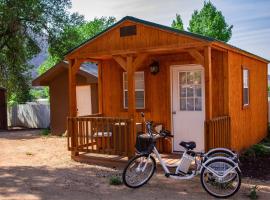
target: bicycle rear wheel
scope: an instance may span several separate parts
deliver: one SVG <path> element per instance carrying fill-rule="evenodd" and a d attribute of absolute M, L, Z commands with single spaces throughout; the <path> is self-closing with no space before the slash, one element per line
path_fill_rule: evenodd
<path fill-rule="evenodd" d="M 232 162 L 221 158 L 218 158 L 211 161 L 204 167 L 203 168 L 201 172 L 201 182 L 204 189 L 211 195 L 217 198 L 227 198 L 233 195 L 240 189 L 241 183 L 241 174 L 238 168 L 235 168 L 235 163 Z M 227 174 L 226 176 L 221 178 L 215 175 L 215 174 L 211 172 L 213 171 L 220 175 L 225 175 L 226 172 Z"/>
<path fill-rule="evenodd" d="M 155 160 L 152 156 L 146 155 L 138 155 L 131 159 L 128 164 L 125 168 L 123 172 L 123 181 L 125 185 L 131 188 L 137 188 L 142 186 L 148 182 L 150 180 L 154 173 L 156 169 L 156 164 Z"/>

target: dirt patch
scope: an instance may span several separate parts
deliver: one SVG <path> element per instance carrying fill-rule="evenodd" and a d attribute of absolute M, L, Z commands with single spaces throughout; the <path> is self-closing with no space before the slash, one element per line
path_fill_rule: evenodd
<path fill-rule="evenodd" d="M 0 200 L 27 199 L 28 200 L 45 199 L 51 200 L 58 199 L 72 200 L 95 199 L 154 199 L 212 199 L 202 188 L 200 184 L 199 177 L 188 181 L 178 181 L 165 178 L 163 174 L 157 173 L 149 183 L 143 187 L 135 190 L 127 188 L 123 185 L 117 186 L 113 186 L 109 184 L 110 177 L 113 176 L 121 175 L 122 167 L 111 168 L 92 165 L 75 162 L 70 159 L 70 154 L 67 150 L 66 138 L 62 137 L 46 136 L 40 136 L 41 131 L 29 131 L 0 132 Z M 245 178 L 240 191 L 231 199 L 246 199 L 251 186 L 255 185 L 259 185 L 260 189 L 259 194 L 261 199 L 270 199 L 270 181 L 264 182 Z"/>

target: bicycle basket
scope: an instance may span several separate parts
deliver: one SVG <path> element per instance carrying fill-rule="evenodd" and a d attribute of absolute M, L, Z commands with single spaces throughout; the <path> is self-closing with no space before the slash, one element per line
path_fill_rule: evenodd
<path fill-rule="evenodd" d="M 155 145 L 155 140 L 148 135 L 144 134 L 140 135 L 137 135 L 135 149 L 136 147 L 136 149 L 139 153 L 143 153 L 150 154 L 152 151 Z"/>

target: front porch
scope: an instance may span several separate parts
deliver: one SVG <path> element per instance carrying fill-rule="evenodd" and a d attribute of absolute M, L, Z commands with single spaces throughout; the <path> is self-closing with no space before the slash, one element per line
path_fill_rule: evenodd
<path fill-rule="evenodd" d="M 205 151 L 214 147 L 231 147 L 231 124 L 229 115 L 228 94 L 228 54 L 224 49 L 208 41 L 193 37 L 173 33 L 169 30 L 162 30 L 151 25 L 139 23 L 127 20 L 120 23 L 113 28 L 90 41 L 67 55 L 66 59 L 69 60 L 69 107 L 68 130 L 68 148 L 72 153 L 72 157 L 77 156 L 81 153 L 94 153 L 111 155 L 132 156 L 135 152 L 134 148 L 137 132 L 144 129 L 144 125 L 141 123 L 140 112 L 144 112 L 147 120 L 151 120 L 162 125 L 164 129 L 174 130 L 174 123 L 181 125 L 181 121 L 173 122 L 171 75 L 171 67 L 177 65 L 193 65 L 200 66 L 203 70 L 203 97 L 203 119 L 200 126 Z M 83 62 L 95 62 L 98 66 L 98 80 L 99 114 L 92 116 L 77 116 L 75 75 Z M 172 154 L 175 140 L 159 140 L 158 145 L 160 152 Z M 131 28 L 135 27 L 136 31 L 130 35 L 123 35 L 122 28 Z M 143 82 L 138 91 L 137 72 L 143 73 Z M 151 68 L 153 63 L 158 64 L 158 70 L 154 74 Z M 138 95 L 141 99 L 138 106 Z M 172 134 L 180 134 L 175 130 Z M 194 102 L 197 97 L 193 96 Z"/>

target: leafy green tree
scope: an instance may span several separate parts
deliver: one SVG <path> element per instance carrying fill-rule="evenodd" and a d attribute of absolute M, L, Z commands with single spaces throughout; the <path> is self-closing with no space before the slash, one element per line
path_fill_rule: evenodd
<path fill-rule="evenodd" d="M 64 59 L 64 55 L 71 49 L 77 46 L 86 40 L 94 36 L 110 26 L 114 23 L 115 23 L 116 19 L 113 17 L 103 17 L 99 18 L 95 18 L 92 20 L 84 23 L 80 25 L 69 25 L 68 23 L 66 27 L 65 25 L 64 31 L 52 40 L 49 44 L 49 52 L 50 56 L 52 56 L 55 61 L 58 62 Z M 49 60 L 51 59 L 50 57 Z"/>
<path fill-rule="evenodd" d="M 38 38 L 46 37 L 49 41 L 53 41 L 63 30 L 66 24 L 81 24 L 83 21 L 83 17 L 76 14 L 71 14 L 67 11 L 71 6 L 71 0 L 2 0 L 0 2 L 0 82 L 0 86 L 7 88 L 8 93 L 8 97 L 11 102 L 16 102 L 23 103 L 31 99 L 30 90 L 30 79 L 32 66 L 28 63 L 32 58 L 40 52 L 40 48 Z"/>
<path fill-rule="evenodd" d="M 176 14 L 176 17 L 173 21 L 171 25 L 171 27 L 176 28 L 174 29 L 184 30 L 183 23 L 183 22 L 181 18 L 180 14 Z"/>
<path fill-rule="evenodd" d="M 232 30 L 233 26 L 226 23 L 224 16 L 223 16 L 221 11 L 218 11 L 214 5 L 209 1 L 205 1 L 204 4 L 203 8 L 199 11 L 195 10 L 190 21 L 189 20 L 189 25 L 188 29 L 191 33 L 192 32 L 207 36 L 226 42 L 228 42 L 230 39 L 232 35 Z"/>
<path fill-rule="evenodd" d="M 71 49 L 77 46 L 86 40 L 90 38 L 99 33 L 113 24 L 117 20 L 113 17 L 103 17 L 99 18 L 95 18 L 92 20 L 79 25 L 67 24 L 62 33 L 49 42 L 49 55 L 47 59 L 40 66 L 38 71 L 39 75 L 43 74 L 45 72 L 57 63 L 63 60 L 66 53 Z M 43 91 L 33 92 L 37 97 L 48 97 L 49 95 L 47 86 Z"/>

